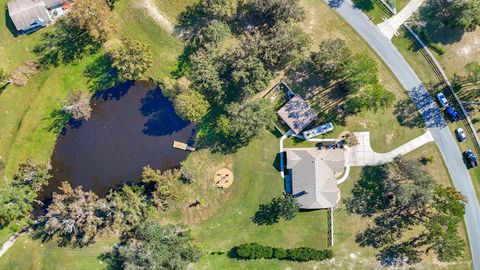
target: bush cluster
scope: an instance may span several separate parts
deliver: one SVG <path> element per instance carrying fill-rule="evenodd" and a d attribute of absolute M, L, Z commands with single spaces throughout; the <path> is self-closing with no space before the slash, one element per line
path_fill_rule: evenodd
<path fill-rule="evenodd" d="M 316 261 L 320 261 L 333 258 L 333 251 L 328 249 L 322 250 L 306 247 L 302 247 L 287 249 L 280 248 L 262 245 L 257 243 L 247 243 L 234 247 L 233 252 L 238 258 L 245 259 L 275 259 L 295 261 L 299 262 Z"/>

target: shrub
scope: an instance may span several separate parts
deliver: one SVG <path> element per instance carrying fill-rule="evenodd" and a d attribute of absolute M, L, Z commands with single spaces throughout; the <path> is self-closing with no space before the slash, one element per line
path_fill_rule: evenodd
<path fill-rule="evenodd" d="M 257 243 L 250 243 L 246 244 L 242 244 L 236 247 L 235 250 L 236 255 L 240 258 L 247 259 L 260 259 L 262 258 L 267 259 L 271 259 L 273 256 L 273 248 L 268 246 L 261 245 Z"/>
<path fill-rule="evenodd" d="M 256 243 L 249 243 L 247 244 L 242 244 L 233 248 L 234 253 L 238 258 L 245 259 L 271 259 L 288 260 L 300 262 L 315 261 L 321 261 L 327 259 L 333 258 L 333 251 L 328 249 L 322 250 L 307 247 L 303 247 L 288 249 L 266 246 Z"/>
<path fill-rule="evenodd" d="M 311 261 L 319 261 L 332 258 L 334 253 L 330 250 L 318 250 L 313 248 L 305 247 L 298 247 L 300 248 L 296 248 L 287 250 L 288 254 L 288 259 L 294 261 L 302 262 Z"/>
<path fill-rule="evenodd" d="M 280 259 L 286 259 L 288 257 L 288 253 L 286 249 L 280 248 L 274 248 L 273 251 L 273 258 Z"/>

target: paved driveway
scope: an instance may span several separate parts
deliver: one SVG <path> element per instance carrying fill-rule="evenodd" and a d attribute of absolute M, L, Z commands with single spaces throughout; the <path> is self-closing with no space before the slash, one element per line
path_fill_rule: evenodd
<path fill-rule="evenodd" d="M 423 88 L 422 83 L 416 74 L 396 48 L 362 12 L 354 7 L 350 1 L 340 2 L 334 0 L 330 0 L 329 4 L 348 22 L 377 53 L 392 71 L 408 93 L 419 109 L 431 133 L 441 152 L 455 187 L 464 195 L 468 198 L 469 202 L 466 206 L 465 220 L 473 259 L 474 269 L 480 270 L 480 208 L 470 176 L 463 162 L 460 150 L 453 135 L 447 127 L 440 111 L 426 90 Z"/>

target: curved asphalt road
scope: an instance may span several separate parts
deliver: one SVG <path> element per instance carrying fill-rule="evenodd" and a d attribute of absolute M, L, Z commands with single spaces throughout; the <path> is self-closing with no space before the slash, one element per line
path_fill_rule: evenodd
<path fill-rule="evenodd" d="M 474 268 L 476 270 L 480 270 L 480 208 L 470 176 L 465 165 L 459 148 L 454 137 L 446 125 L 441 112 L 424 87 L 421 81 L 413 70 L 396 48 L 362 12 L 354 7 L 352 3 L 348 1 L 342 2 L 334 2 L 335 0 L 331 0 L 327 3 L 336 10 L 369 44 L 389 67 L 406 90 L 419 109 L 441 152 L 455 187 L 464 195 L 469 198 L 466 207 L 465 221 L 468 233 Z"/>

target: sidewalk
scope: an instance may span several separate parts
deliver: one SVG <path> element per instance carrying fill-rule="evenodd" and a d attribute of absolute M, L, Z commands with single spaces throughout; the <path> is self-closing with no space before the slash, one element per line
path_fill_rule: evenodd
<path fill-rule="evenodd" d="M 423 4 L 424 0 L 411 0 L 399 13 L 381 23 L 377 25 L 381 31 L 388 39 L 392 39 L 395 34 L 396 34 L 398 30 L 407 19 L 413 15 L 413 13 L 417 11 L 419 7 Z"/>
<path fill-rule="evenodd" d="M 354 135 L 358 137 L 359 144 L 347 150 L 345 154 L 347 166 L 363 166 L 381 164 L 391 162 L 396 157 L 400 155 L 404 155 L 434 140 L 429 130 L 426 133 L 387 153 L 380 153 L 374 152 L 371 146 L 370 141 L 370 132 L 355 132 Z"/>

